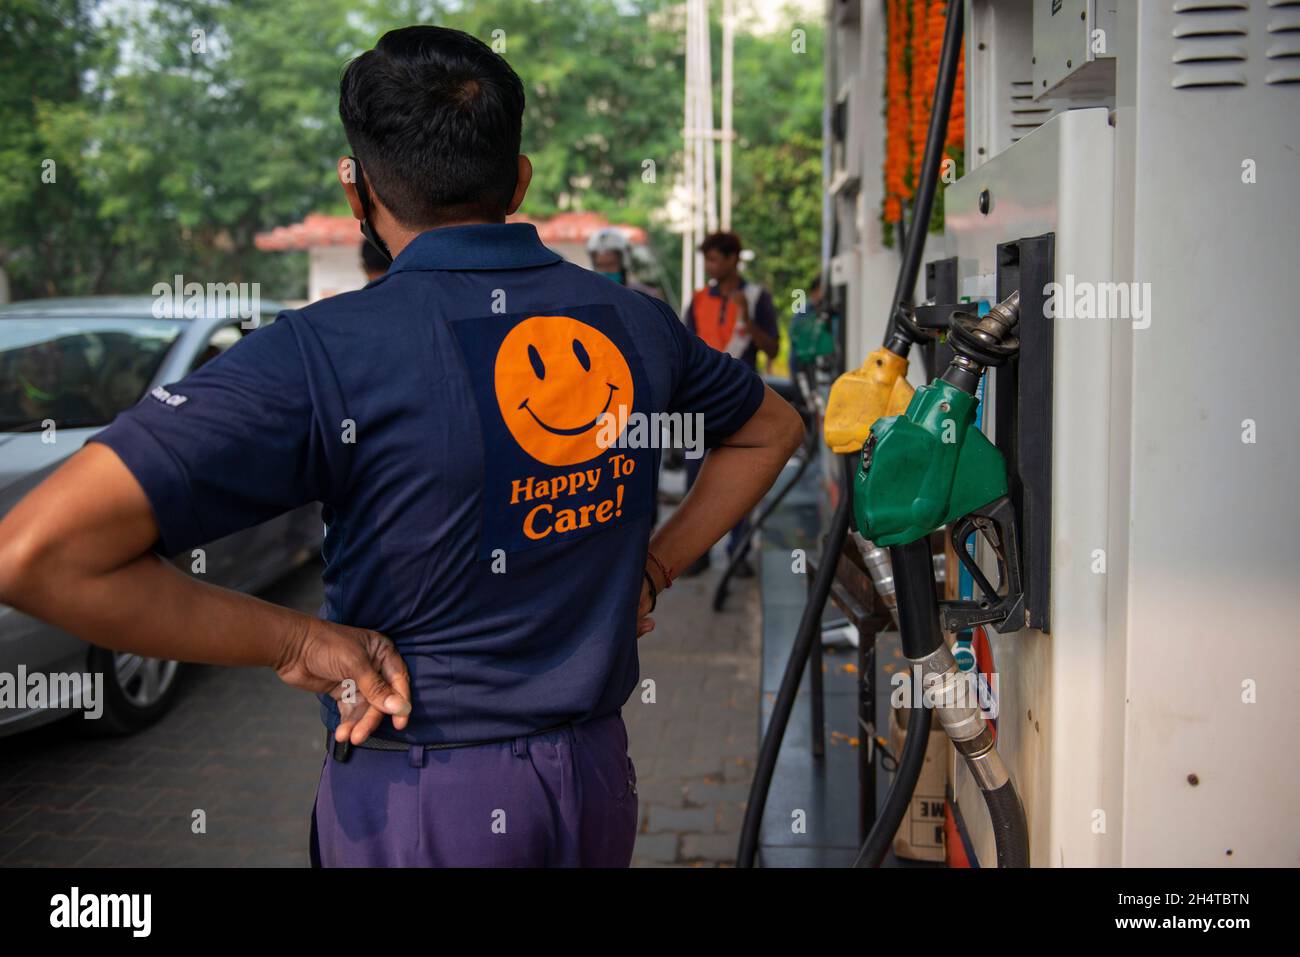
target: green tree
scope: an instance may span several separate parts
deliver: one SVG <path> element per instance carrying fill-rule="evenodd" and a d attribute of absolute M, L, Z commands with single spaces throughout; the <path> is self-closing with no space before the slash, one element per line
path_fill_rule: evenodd
<path fill-rule="evenodd" d="M 114 30 L 95 30 L 85 4 L 72 0 L 7 0 L 0 8 L 0 151 L 0 249 L 0 264 L 18 295 L 52 295 L 69 288 L 63 280 L 74 276 L 89 284 L 105 280 L 114 259 L 103 254 L 111 228 L 102 218 L 91 195 L 76 174 L 77 158 L 62 151 L 55 127 L 64 111 L 85 109 L 93 95 L 82 78 L 92 72 L 104 73 L 113 67 Z"/>
<path fill-rule="evenodd" d="M 201 281 L 261 281 L 269 294 L 289 296 L 303 293 L 302 258 L 259 253 L 252 242 L 256 233 L 318 211 L 344 212 L 333 164 L 348 149 L 337 116 L 337 83 L 343 65 L 393 27 L 430 21 L 462 29 L 498 47 L 521 75 L 528 99 L 523 144 L 537 173 L 523 212 L 540 218 L 568 208 L 592 210 L 649 229 L 671 274 L 679 268 L 679 243 L 661 220 L 680 166 L 684 30 L 681 4 L 670 0 L 483 0 L 476 2 L 381 0 L 161 0 L 136 6 L 73 0 L 8 0 L 0 13 L 0 158 L 11 175 L 0 183 L 0 257 L 18 296 L 144 291 L 178 271 Z M 818 137 L 820 110 L 820 30 L 813 24 L 805 54 L 792 53 L 789 34 L 738 35 L 736 53 L 736 223 L 759 253 L 756 273 L 775 286 L 803 268 L 804 247 L 816 251 L 818 224 L 799 242 L 781 232 L 791 227 L 791 211 L 820 195 L 820 184 L 795 160 L 817 155 L 800 142 Z M 41 163 L 51 157 L 57 164 L 56 183 L 40 183 Z M 771 160 L 784 164 L 779 174 L 761 168 Z"/>

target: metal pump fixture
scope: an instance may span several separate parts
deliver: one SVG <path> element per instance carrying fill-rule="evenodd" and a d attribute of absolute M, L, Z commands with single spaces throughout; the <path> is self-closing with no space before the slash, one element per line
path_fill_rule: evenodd
<path fill-rule="evenodd" d="M 873 423 L 854 483 L 854 512 L 860 534 L 881 546 L 888 546 L 894 574 L 903 653 L 912 663 L 944 729 L 963 758 L 985 798 L 996 833 L 999 866 L 1028 866 L 1028 835 L 1023 806 L 995 746 L 992 731 L 976 704 L 962 693 L 963 676 L 943 636 L 943 628 L 958 630 L 989 622 L 1004 632 L 1023 625 L 1017 530 L 1002 452 L 975 426 L 978 381 L 988 366 L 1002 364 L 1015 354 L 1019 343 L 1011 334 L 1019 319 L 1019 293 L 1014 293 L 982 318 L 963 313 L 952 316 L 948 343 L 956 353 L 944 375 L 916 392 L 904 414 Z M 937 598 L 928 536 L 948 524 L 955 551 L 982 592 L 980 599 L 942 604 Z M 967 540 L 979 531 L 997 554 L 1001 579 L 996 589 L 967 552 Z M 875 863 L 885 850 L 869 837 L 858 862 Z"/>
<path fill-rule="evenodd" d="M 897 415 L 913 399 L 911 386 L 906 382 L 907 358 L 911 345 L 921 338 L 908 306 L 918 275 L 937 184 L 961 54 L 966 4 L 959 0 L 949 0 L 931 113 L 913 210 L 912 228 L 907 235 L 882 347 L 870 355 L 863 367 L 837 381 L 826 411 L 825 441 L 837 452 L 856 453 L 882 415 Z M 736 866 L 752 867 L 757 854 L 762 817 L 778 755 L 805 666 L 814 643 L 821 640 L 821 619 L 853 517 L 854 481 L 852 457 L 843 456 L 845 476 L 841 497 L 831 521 L 818 567 L 764 735 L 746 808 Z M 930 708 L 915 711 L 893 785 L 858 859 L 879 863 L 902 819 L 922 767 L 932 719 Z M 934 590 L 934 568 L 926 545 L 924 578 Z M 901 590 L 899 608 L 903 611 Z"/>

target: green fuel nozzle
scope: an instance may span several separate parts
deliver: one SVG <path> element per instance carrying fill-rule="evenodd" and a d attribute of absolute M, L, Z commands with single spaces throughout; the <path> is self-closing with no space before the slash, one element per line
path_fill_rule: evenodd
<path fill-rule="evenodd" d="M 1019 320 L 1019 296 L 1017 292 L 980 317 L 965 312 L 953 315 L 947 340 L 956 355 L 943 375 L 916 391 L 903 414 L 879 419 L 872 425 L 854 481 L 854 514 L 859 533 L 878 546 L 904 545 L 924 538 L 945 525 L 951 526 L 955 550 L 984 594 L 978 601 L 943 603 L 945 631 L 951 623 L 965 629 L 983 623 L 1003 624 L 1021 599 L 1019 583 L 1018 532 L 1009 500 L 1006 462 L 1001 452 L 975 424 L 978 383 L 986 367 L 1004 364 L 1018 350 L 1018 340 L 1011 334 Z M 979 531 L 998 554 L 1000 581 L 996 589 L 976 566 L 967 549 L 967 540 Z"/>
<path fill-rule="evenodd" d="M 881 419 L 872 427 L 854 483 L 855 519 L 862 536 L 880 546 L 902 545 L 925 537 L 943 525 L 1007 493 L 1006 468 L 1002 454 L 973 423 L 978 399 L 941 378 L 932 383 L 917 390 L 903 415 Z"/>
<path fill-rule="evenodd" d="M 832 329 L 832 312 L 827 309 L 823 309 L 814 314 L 803 314 L 790 324 L 789 335 L 792 354 L 800 366 L 814 366 L 818 360 L 833 357 L 835 353 L 835 341 Z"/>

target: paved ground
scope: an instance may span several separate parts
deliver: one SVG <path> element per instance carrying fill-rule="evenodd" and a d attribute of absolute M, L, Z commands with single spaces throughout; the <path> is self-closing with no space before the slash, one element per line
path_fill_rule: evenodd
<path fill-rule="evenodd" d="M 154 727 L 126 739 L 88 737 L 79 718 L 0 741 L 0 864 L 78 866 L 306 866 L 310 811 L 322 762 L 323 733 L 314 699 L 286 687 L 268 670 L 192 667 L 177 708 Z M 643 686 L 625 708 L 640 800 L 641 820 L 634 864 L 708 866 L 732 861 L 756 748 L 759 641 L 757 588 L 753 581 L 735 583 L 727 612 L 715 616 L 708 606 L 719 567 L 699 579 L 681 580 L 661 598 L 655 631 L 641 642 Z M 313 613 L 320 605 L 319 567 L 313 564 L 284 580 L 263 597 Z"/>
<path fill-rule="evenodd" d="M 695 579 L 680 579 L 659 599 L 655 630 L 641 640 L 642 681 L 654 680 L 655 703 L 646 703 L 635 694 L 623 711 L 629 728 L 630 752 L 637 769 L 642 820 L 634 857 L 634 864 L 732 864 L 757 749 L 757 699 L 760 677 L 760 636 L 756 580 L 734 582 L 725 612 L 713 614 L 710 603 L 721 565 L 716 559 L 712 571 Z"/>

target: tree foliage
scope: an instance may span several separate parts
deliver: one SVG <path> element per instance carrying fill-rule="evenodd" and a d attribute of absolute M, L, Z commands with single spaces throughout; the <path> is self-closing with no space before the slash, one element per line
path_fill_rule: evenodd
<path fill-rule="evenodd" d="M 371 47 L 384 31 L 418 21 L 453 26 L 499 45 L 524 82 L 528 101 L 523 142 L 537 172 L 524 211 L 538 218 L 566 209 L 590 209 L 650 229 L 662 261 L 675 273 L 680 253 L 661 219 L 681 161 L 683 8 L 670 0 L 466 0 L 152 0 L 138 5 L 81 0 L 6 0 L 0 10 L 0 143 L 0 267 L 9 273 L 15 297 L 143 291 L 178 272 L 201 281 L 260 281 L 269 294 L 291 297 L 305 292 L 303 257 L 259 253 L 252 242 L 256 233 L 318 212 L 345 212 L 333 166 L 348 150 L 337 116 L 337 83 L 346 60 Z M 821 75 L 819 27 L 800 24 L 810 35 L 806 53 L 792 53 L 789 34 L 738 35 L 736 57 L 736 226 L 759 254 L 755 275 L 778 288 L 815 270 L 819 224 Z M 714 29 L 716 73 L 720 32 Z"/>

